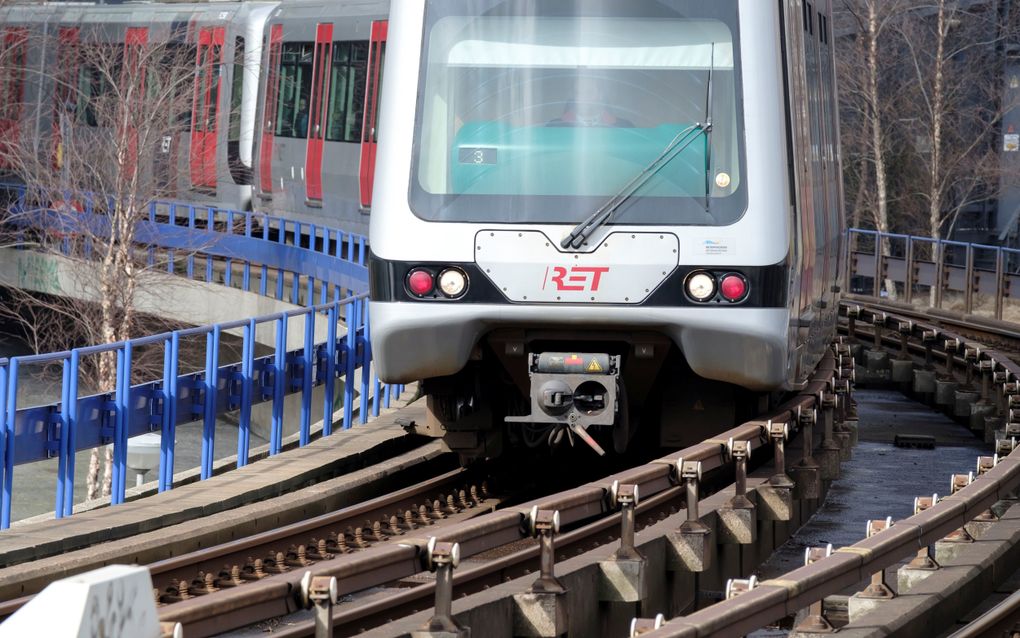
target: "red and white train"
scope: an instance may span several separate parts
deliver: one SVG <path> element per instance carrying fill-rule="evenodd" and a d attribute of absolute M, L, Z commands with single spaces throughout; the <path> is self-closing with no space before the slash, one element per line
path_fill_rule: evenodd
<path fill-rule="evenodd" d="M 35 147 L 59 154 L 60 119 L 71 93 L 87 100 L 89 85 L 103 85 L 90 76 L 96 72 L 77 51 L 96 43 L 123 46 L 127 61 L 133 48 L 173 47 L 195 63 L 189 125 L 172 127 L 153 162 L 152 172 L 166 198 L 237 209 L 255 209 L 275 215 L 367 234 L 375 162 L 376 130 L 389 4 L 388 0 L 294 1 L 185 4 L 129 3 L 114 5 L 68 4 L 15 4 L 0 11 L 0 134 L 6 144 L 37 140 Z M 103 125 L 85 107 L 73 111 L 71 126 L 87 128 Z"/>

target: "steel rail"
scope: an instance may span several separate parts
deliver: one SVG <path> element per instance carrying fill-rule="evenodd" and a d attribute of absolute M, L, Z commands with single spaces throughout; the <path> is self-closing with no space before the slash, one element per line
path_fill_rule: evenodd
<path fill-rule="evenodd" d="M 912 305 L 884 299 L 880 301 L 870 297 L 846 293 L 843 297 L 843 304 L 857 304 L 868 307 L 876 311 L 890 313 L 916 320 L 929 322 L 938 321 L 954 327 L 1016 341 L 1020 341 L 1020 327 L 1015 323 L 978 315 L 957 312 L 935 308 L 922 308 Z"/>
<path fill-rule="evenodd" d="M 359 552 L 316 563 L 315 576 L 337 577 L 339 595 L 346 595 L 409 577 L 426 570 L 422 560 L 430 536 L 442 542 L 459 542 L 462 557 L 467 558 L 527 538 L 526 521 L 532 508 L 559 511 L 561 524 L 565 527 L 589 522 L 596 518 L 616 515 L 607 500 L 613 483 L 637 485 L 645 500 L 677 486 L 676 459 L 701 462 L 703 472 L 708 473 L 730 464 L 727 445 L 730 439 L 751 442 L 756 447 L 769 440 L 767 422 L 788 422 L 794 430 L 800 410 L 811 407 L 831 383 L 837 364 L 831 354 L 826 356 L 803 391 L 770 413 L 671 455 L 569 490 L 443 528 L 439 534 L 407 535 L 393 544 L 380 544 Z M 171 604 L 159 609 L 162 622 L 180 622 L 188 636 L 206 636 L 231 630 L 300 610 L 301 579 L 305 570 L 273 575 L 244 588 L 236 588 Z M 259 595 L 251 595 L 258 587 Z"/>
<path fill-rule="evenodd" d="M 385 614 L 386 618 L 393 618 L 405 611 L 429 607 L 436 585 L 434 580 L 409 588 L 394 588 L 383 597 L 375 596 L 364 603 L 339 608 L 333 615 L 335 633 L 354 635 L 367 626 L 379 624 L 368 619 Z M 540 555 L 541 547 L 537 544 L 476 564 L 463 564 L 454 574 L 453 581 L 459 595 L 476 593 L 488 585 L 495 585 L 504 581 L 506 571 L 531 572 Z M 560 555 L 572 555 L 577 548 L 584 547 L 597 537 L 602 545 L 617 541 L 622 513 L 615 513 L 578 528 L 556 536 L 556 553 Z M 634 512 L 647 523 L 672 504 L 679 504 L 685 500 L 684 487 L 674 486 L 640 503 Z M 315 621 L 299 623 L 273 632 L 275 638 L 294 638 L 314 635 Z"/>
<path fill-rule="evenodd" d="M 227 565 L 244 565 L 252 556 L 261 557 L 270 552 L 287 551 L 290 545 L 304 544 L 311 536 L 324 537 L 331 531 L 348 527 L 359 527 L 366 521 L 379 521 L 385 516 L 388 523 L 389 516 L 398 511 L 402 513 L 422 502 L 422 496 L 432 495 L 470 479 L 471 473 L 462 467 L 445 473 L 416 485 L 329 513 L 223 544 L 184 554 L 150 564 L 149 569 L 153 579 L 154 588 L 163 593 L 181 581 L 192 582 L 200 571 L 217 574 Z"/>
<path fill-rule="evenodd" d="M 168 593 L 167 589 L 183 580 L 193 582 L 200 571 L 219 574 L 225 565 L 248 563 L 250 556 L 265 556 L 270 549 L 287 552 L 291 545 L 300 546 L 313 536 L 326 537 L 329 531 L 364 525 L 364 521 L 380 520 L 383 514 L 404 513 L 414 502 L 425 503 L 421 495 L 435 495 L 445 491 L 448 485 L 480 484 L 480 479 L 473 470 L 461 468 L 450 469 L 455 463 L 449 453 L 441 453 L 437 456 L 413 462 L 392 472 L 386 471 L 361 485 L 355 498 L 380 494 L 342 509 L 239 538 L 235 540 L 153 562 L 148 564 L 157 596 Z M 7 618 L 33 599 L 36 593 L 0 601 L 0 619 Z M 300 509 L 301 513 L 316 507 L 316 502 L 338 498 L 333 490 L 313 493 Z M 20 588 L 35 592 L 32 583 L 39 579 L 33 573 L 26 581 L 5 583 L 4 589 Z M 398 475 L 405 481 L 417 481 L 422 477 L 426 478 L 410 487 L 390 492 L 385 491 Z M 248 519 L 237 518 L 237 522 L 227 524 L 223 531 L 231 536 L 244 534 L 236 527 L 247 523 Z M 291 497 L 323 486 L 320 482 L 309 488 L 290 493 Z M 141 548 L 134 546 L 127 551 L 146 553 L 152 545 Z M 108 559 L 93 561 L 93 568 L 108 563 Z M 89 551 L 91 545 L 75 551 Z M 117 540 L 102 544 L 107 548 Z M 81 558 L 86 564 L 90 558 Z"/>
<path fill-rule="evenodd" d="M 1017 591 L 987 612 L 952 634 L 949 638 L 983 638 L 989 636 L 1001 636 L 1009 632 L 1013 632 L 1020 618 L 1020 591 Z"/>
<path fill-rule="evenodd" d="M 697 612 L 671 620 L 662 628 L 646 634 L 650 638 L 673 638 L 716 635 L 744 635 L 784 617 L 794 614 L 821 599 L 865 580 L 869 575 L 883 570 L 962 527 L 998 501 L 1008 499 L 1020 485 L 1020 451 L 1015 449 L 993 468 L 953 495 L 942 499 L 932 507 L 893 525 L 887 529 L 851 546 L 838 549 L 831 556 L 807 566 L 796 569 L 779 578 L 764 581 L 752 590 Z M 906 317 L 860 307 L 858 314 L 870 315 L 873 321 L 884 326 L 891 321 L 902 323 L 911 320 Z M 934 325 L 912 322 L 911 335 L 920 330 L 948 337 L 949 333 Z M 991 359 L 1015 381 L 1017 367 L 1009 358 Z M 989 351 L 981 349 L 981 344 L 967 341 L 965 345 L 973 347 L 978 357 L 990 357 Z M 848 311 L 845 302 L 840 311 Z"/>

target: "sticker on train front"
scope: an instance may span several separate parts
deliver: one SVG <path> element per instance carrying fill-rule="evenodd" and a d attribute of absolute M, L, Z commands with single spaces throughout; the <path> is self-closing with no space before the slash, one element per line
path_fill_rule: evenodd
<path fill-rule="evenodd" d="M 476 238 L 476 263 L 509 300 L 517 302 L 566 303 L 641 304 L 677 268 L 679 261 L 679 240 L 676 235 L 668 233 L 613 233 L 608 235 L 599 246 L 589 252 L 562 252 L 557 243 L 540 231 L 518 231 L 492 230 L 479 232 Z"/>

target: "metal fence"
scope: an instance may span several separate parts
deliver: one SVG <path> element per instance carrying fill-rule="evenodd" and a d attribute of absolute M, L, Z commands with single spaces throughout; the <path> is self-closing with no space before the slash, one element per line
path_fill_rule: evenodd
<path fill-rule="evenodd" d="M 176 427 L 197 421 L 202 423 L 200 479 L 211 477 L 216 454 L 216 419 L 231 410 L 238 412 L 237 466 L 244 466 L 251 458 L 252 406 L 270 402 L 269 455 L 280 453 L 283 440 L 285 395 L 300 395 L 299 445 L 306 445 L 312 438 L 313 389 L 322 385 L 323 437 L 331 434 L 335 425 L 351 428 L 356 392 L 361 398 L 359 420 L 363 423 L 402 391 L 402 386 L 382 386 L 372 373 L 365 237 L 334 230 L 251 213 L 165 203 L 153 204 L 138 231 L 138 241 L 149 246 L 149 264 L 165 258 L 168 271 L 217 283 L 283 299 L 289 281 L 290 301 L 308 306 L 271 315 L 153 335 L 114 344 L 84 347 L 69 351 L 0 360 L 0 451 L 0 528 L 10 527 L 16 466 L 56 457 L 58 465 L 54 509 L 58 518 L 73 514 L 76 452 L 112 443 L 113 461 L 112 503 L 124 502 L 126 489 L 128 438 L 150 432 L 160 433 L 159 491 L 173 488 Z M 91 234 L 108 232 L 90 202 L 74 215 L 28 204 L 22 190 L 14 212 L 18 228 L 36 227 L 69 236 L 86 223 Z M 19 384 L 35 382 L 25 368 L 44 365 L 61 367 L 60 401 L 19 408 Z M 116 357 L 116 388 L 82 397 L 82 360 L 110 352 Z M 142 383 L 132 383 L 136 353 L 143 348 L 163 350 L 162 377 Z M 181 359 L 183 341 L 205 338 L 205 367 L 191 366 Z M 238 361 L 221 362 L 221 351 L 227 331 L 241 331 L 241 352 Z M 267 326 L 273 331 L 276 345 L 260 357 L 256 355 L 256 330 Z M 303 325 L 303 347 L 287 350 L 288 335 L 292 322 Z M 338 379 L 342 384 L 342 418 L 333 422 Z M 315 335 L 315 317 L 326 317 L 327 335 Z M 275 290 L 268 286 L 275 276 Z"/>
<path fill-rule="evenodd" d="M 895 295 L 906 303 L 913 303 L 924 295 L 926 305 L 942 308 L 950 295 L 964 313 L 974 313 L 982 294 L 989 303 L 988 312 L 997 319 L 1003 319 L 1005 301 L 1013 297 L 1012 290 L 1020 290 L 1020 250 L 992 246 L 865 230 L 851 229 L 849 235 L 851 250 L 846 284 L 849 291 L 876 297 L 888 296 L 887 283 L 895 284 Z"/>

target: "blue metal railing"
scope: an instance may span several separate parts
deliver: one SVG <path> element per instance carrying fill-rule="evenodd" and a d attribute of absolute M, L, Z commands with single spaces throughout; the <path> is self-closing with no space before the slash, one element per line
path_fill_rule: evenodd
<path fill-rule="evenodd" d="M 942 309 L 946 293 L 956 293 L 954 299 L 965 313 L 974 312 L 982 295 L 994 302 L 990 312 L 995 319 L 1002 319 L 1006 300 L 1016 296 L 1016 291 L 1020 289 L 1020 250 L 1005 247 L 857 229 L 851 229 L 849 233 L 850 247 L 846 286 L 848 291 L 879 297 L 890 292 L 884 288 L 892 286 L 896 295 L 905 303 L 912 303 L 919 294 L 928 294 L 927 303 Z"/>
<path fill-rule="evenodd" d="M 290 303 L 324 304 L 330 299 L 326 288 L 334 288 L 333 301 L 353 293 L 367 291 L 367 243 L 364 236 L 326 227 L 258 213 L 158 201 L 148 205 L 147 219 L 136 223 L 135 242 L 148 247 L 148 262 L 152 267 L 161 256 L 165 259 L 168 272 L 213 283 L 215 273 L 214 260 L 222 264 L 223 284 L 256 293 L 253 279 L 258 278 L 257 293 L 283 301 L 287 279 L 291 281 Z M 10 208 L 9 222 L 22 228 L 42 229 L 62 236 L 61 249 L 68 255 L 71 250 L 70 238 L 76 235 L 110 237 L 109 217 L 95 212 L 97 199 L 85 196 L 75 210 L 60 212 L 30 203 L 32 193 L 19 185 L 7 188 L 16 193 L 16 200 Z M 238 286 L 233 277 L 235 265 L 243 270 Z M 184 253 L 183 272 L 178 272 L 178 253 Z M 321 288 L 318 302 L 312 297 L 317 284 Z M 205 262 L 204 273 L 195 268 L 200 260 Z M 268 289 L 274 274 L 276 283 L 275 290 Z"/>
<path fill-rule="evenodd" d="M 343 379 L 341 428 L 352 427 L 355 395 L 362 397 L 359 419 L 363 424 L 402 392 L 402 386 L 383 386 L 372 373 L 365 237 L 253 213 L 165 203 L 153 204 L 137 232 L 137 241 L 150 246 L 150 265 L 164 252 L 169 272 L 176 272 L 178 262 L 184 261 L 183 275 L 194 279 L 196 260 L 205 260 L 205 281 L 216 283 L 213 271 L 222 270 L 222 284 L 235 287 L 234 267 L 242 269 L 240 288 L 255 293 L 253 279 L 258 278 L 257 292 L 284 299 L 285 279 L 291 279 L 291 302 L 298 304 L 303 292 L 305 307 L 271 315 L 147 336 L 119 343 L 84 347 L 69 351 L 0 360 L 0 529 L 10 527 L 15 467 L 56 456 L 58 465 L 54 508 L 57 518 L 72 515 L 76 452 L 112 443 L 113 455 L 111 498 L 114 505 L 125 501 L 128 438 L 149 432 L 161 433 L 158 490 L 173 488 L 176 427 L 199 420 L 202 424 L 200 479 L 210 478 L 216 458 L 216 419 L 229 410 L 238 412 L 237 467 L 249 463 L 253 406 L 270 402 L 269 455 L 281 452 L 284 435 L 284 402 L 286 395 L 300 393 L 299 445 L 306 445 L 312 438 L 313 389 L 322 386 L 323 437 L 333 433 L 336 380 Z M 23 189 L 15 206 L 15 224 L 73 236 L 74 232 L 109 233 L 103 217 L 88 205 L 71 215 L 28 205 Z M 59 365 L 62 371 L 60 401 L 19 409 L 18 391 L 25 366 Z M 81 397 L 82 358 L 111 354 L 116 358 L 116 388 Z M 136 353 L 142 348 L 162 348 L 163 366 L 161 378 L 132 384 Z M 202 369 L 182 371 L 182 341 L 205 337 L 205 364 Z M 219 359 L 225 331 L 241 331 L 241 359 L 226 364 Z M 260 326 L 271 326 L 276 340 L 270 353 L 256 357 L 256 334 Z M 287 350 L 288 332 L 297 321 L 303 323 L 302 347 Z M 315 337 L 315 317 L 326 317 L 326 336 Z M 355 388 L 355 370 L 361 369 L 360 387 Z M 273 274 L 277 282 L 274 292 L 268 288 Z M 313 292 L 320 287 L 318 304 Z"/>

